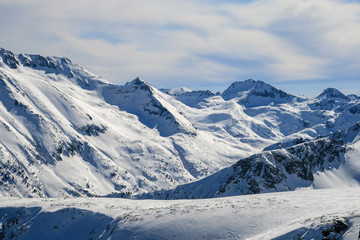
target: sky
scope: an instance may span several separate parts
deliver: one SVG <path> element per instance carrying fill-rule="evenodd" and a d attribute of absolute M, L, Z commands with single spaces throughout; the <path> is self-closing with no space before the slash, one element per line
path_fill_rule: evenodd
<path fill-rule="evenodd" d="M 0 47 L 18 53 L 30 53 L 51 56 L 66 56 L 92 72 L 116 84 L 123 84 L 139 76 L 157 88 L 171 88 L 186 87 L 192 89 L 208 89 L 214 91 L 224 91 L 232 82 L 250 79 L 262 80 L 290 93 L 309 96 L 315 96 L 328 87 L 334 87 L 348 94 L 352 93 L 360 94 L 360 1 L 312 0 L 260 0 L 256 1 L 214 0 L 106 0 L 102 1 L 88 0 L 0 0 Z"/>

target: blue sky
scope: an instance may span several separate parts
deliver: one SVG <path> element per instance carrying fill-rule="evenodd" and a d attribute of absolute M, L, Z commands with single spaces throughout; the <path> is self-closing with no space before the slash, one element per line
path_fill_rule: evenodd
<path fill-rule="evenodd" d="M 114 0 L 100 1 L 90 0 L 64 1 L 42 0 L 0 0 L 0 42 L 2 47 L 18 53 L 37 53 L 45 55 L 67 56 L 94 73 L 102 76 L 111 82 L 122 84 L 139 76 L 157 87 L 170 88 L 186 87 L 192 89 L 209 89 L 213 91 L 222 91 L 233 82 L 251 78 L 262 80 L 291 93 L 312 96 L 319 94 L 325 87 L 334 87 L 346 93 L 360 94 L 360 5 L 358 1 L 313 0 L 263 0 L 255 1 L 181 0 L 140 0 L 136 1 Z"/>

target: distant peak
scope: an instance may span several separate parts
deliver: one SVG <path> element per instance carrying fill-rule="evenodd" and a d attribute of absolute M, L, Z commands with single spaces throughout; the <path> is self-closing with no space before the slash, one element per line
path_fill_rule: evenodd
<path fill-rule="evenodd" d="M 189 89 L 184 87 L 180 87 L 182 88 L 173 89 L 168 91 L 168 94 L 173 95 L 178 95 L 189 92 L 191 92 L 193 91 Z"/>
<path fill-rule="evenodd" d="M 138 89 L 146 91 L 150 91 L 150 92 L 152 91 L 151 86 L 151 85 L 139 77 L 135 78 L 135 79 L 131 81 L 126 83 L 125 86 L 128 87 L 135 89 Z"/>
<path fill-rule="evenodd" d="M 131 81 L 126 83 L 125 85 L 127 86 L 142 85 L 149 85 L 148 83 L 139 77 L 136 77 L 135 79 Z"/>
<path fill-rule="evenodd" d="M 232 83 L 228 89 L 237 89 L 235 90 L 239 92 L 246 91 L 247 91 L 251 89 L 260 87 L 264 85 L 266 85 L 270 86 L 270 85 L 265 83 L 265 82 L 259 80 L 250 79 L 243 81 L 239 81 Z"/>
<path fill-rule="evenodd" d="M 349 100 L 349 98 L 338 90 L 334 88 L 328 88 L 324 90 L 317 98 L 338 98 L 342 99 Z"/>
<path fill-rule="evenodd" d="M 272 99 L 276 98 L 289 99 L 291 99 L 295 97 L 266 83 L 259 80 L 250 79 L 240 82 L 235 82 L 227 89 L 222 93 L 222 96 L 225 100 L 229 100 L 233 98 L 246 98 L 250 96 L 263 97 Z"/>

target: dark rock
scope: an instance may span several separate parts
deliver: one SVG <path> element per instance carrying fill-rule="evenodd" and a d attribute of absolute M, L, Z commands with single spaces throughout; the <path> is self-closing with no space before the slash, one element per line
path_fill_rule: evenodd
<path fill-rule="evenodd" d="M 11 52 L 4 49 L 0 48 L 0 56 L 5 64 L 10 67 L 10 68 L 15 69 L 20 65 L 19 61 L 14 53 Z"/>

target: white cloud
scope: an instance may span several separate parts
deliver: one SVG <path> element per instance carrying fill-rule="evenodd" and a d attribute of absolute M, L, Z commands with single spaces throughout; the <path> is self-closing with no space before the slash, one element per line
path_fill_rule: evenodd
<path fill-rule="evenodd" d="M 37 0 L 25 1 L 18 0 L 4 1 L 0 2 L 0 31 L 7 34 L 0 34 L 1 46 L 17 52 L 29 52 L 50 55 L 66 55 L 96 73 L 105 77 L 114 82 L 123 83 L 139 75 L 151 82 L 169 87 L 190 84 L 195 81 L 205 82 L 219 82 L 260 76 L 264 80 L 296 80 L 338 78 L 354 78 L 360 63 L 360 4 L 353 2 L 326 0 L 261 0 L 245 3 L 211 1 L 145 0 L 132 1 L 128 0 L 110 0 L 101 2 L 92 0 L 62 1 Z"/>

